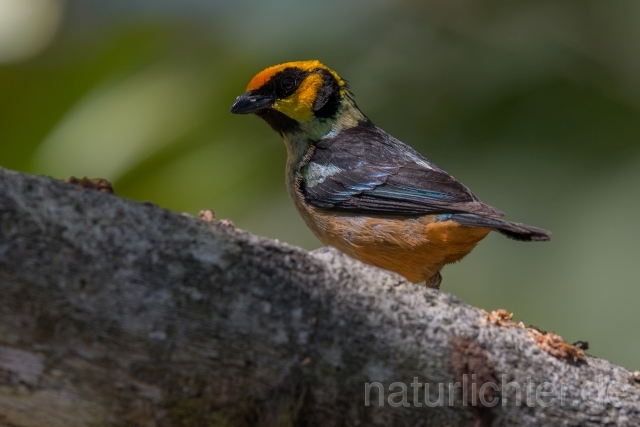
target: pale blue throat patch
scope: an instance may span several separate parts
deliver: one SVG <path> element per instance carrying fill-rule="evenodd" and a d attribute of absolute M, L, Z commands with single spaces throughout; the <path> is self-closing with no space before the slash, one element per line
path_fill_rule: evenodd
<path fill-rule="evenodd" d="M 305 182 L 308 187 L 313 187 L 323 182 L 325 179 L 342 171 L 342 169 L 336 166 L 331 164 L 327 165 L 322 165 L 312 162 L 310 162 L 305 168 L 304 177 L 305 175 Z"/>

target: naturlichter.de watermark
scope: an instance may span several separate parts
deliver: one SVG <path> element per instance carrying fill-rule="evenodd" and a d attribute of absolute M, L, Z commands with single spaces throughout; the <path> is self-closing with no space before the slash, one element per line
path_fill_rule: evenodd
<path fill-rule="evenodd" d="M 454 405 L 492 407 L 499 405 L 506 406 L 519 406 L 523 405 L 547 407 L 556 405 L 563 406 L 578 406 L 582 404 L 592 407 L 610 405 L 618 407 L 628 395 L 627 386 L 617 382 L 605 381 L 601 374 L 596 381 L 583 381 L 578 388 L 579 393 L 575 393 L 576 388 L 567 383 L 559 382 L 554 383 L 548 382 L 536 383 L 529 378 L 524 382 L 508 381 L 504 373 L 498 383 L 490 382 L 479 384 L 474 375 L 463 375 L 462 382 L 448 383 L 421 383 L 418 377 L 414 377 L 412 383 L 394 382 L 388 385 L 387 390 L 381 382 L 364 383 L 364 406 L 421 407 L 455 406 Z"/>

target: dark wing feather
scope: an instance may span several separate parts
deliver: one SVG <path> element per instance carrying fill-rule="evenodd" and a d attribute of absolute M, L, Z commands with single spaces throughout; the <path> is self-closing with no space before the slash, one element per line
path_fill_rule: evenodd
<path fill-rule="evenodd" d="M 501 212 L 480 202 L 468 188 L 430 162 L 416 151 L 377 128 L 369 120 L 329 138 L 319 140 L 307 166 L 301 171 L 305 177 L 301 183 L 301 190 L 306 200 L 311 204 L 318 207 L 365 214 L 396 215 L 417 215 L 462 212 L 494 216 L 502 216 Z M 319 178 L 309 179 L 311 175 L 309 167 L 328 170 Z"/>

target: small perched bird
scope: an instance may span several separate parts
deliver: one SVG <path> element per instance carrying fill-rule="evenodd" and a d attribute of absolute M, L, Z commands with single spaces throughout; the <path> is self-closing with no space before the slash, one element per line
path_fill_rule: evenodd
<path fill-rule="evenodd" d="M 410 147 L 375 126 L 358 108 L 346 82 L 335 72 L 316 60 L 285 63 L 269 67 L 256 75 L 231 107 L 231 113 L 240 114 L 254 113 L 267 122 L 283 139 L 287 148 L 286 185 L 297 209 L 310 229 L 324 244 L 332 246 L 361 261 L 396 272 L 414 282 L 424 282 L 431 287 L 439 287 L 442 278 L 440 272 L 444 265 L 458 261 L 466 255 L 492 230 L 521 241 L 549 241 L 550 231 L 501 219 L 502 212 L 483 203 L 465 186 Z"/>

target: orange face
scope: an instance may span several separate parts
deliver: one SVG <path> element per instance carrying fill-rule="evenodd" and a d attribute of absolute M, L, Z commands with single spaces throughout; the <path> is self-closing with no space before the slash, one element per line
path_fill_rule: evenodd
<path fill-rule="evenodd" d="M 247 93 L 260 88 L 270 81 L 276 74 L 286 69 L 295 68 L 311 73 L 302 82 L 294 93 L 286 98 L 276 100 L 273 106 L 274 109 L 301 123 L 310 120 L 313 116 L 313 106 L 319 91 L 323 83 L 322 75 L 313 71 L 324 70 L 329 71 L 335 78 L 341 88 L 346 84 L 335 72 L 316 60 L 299 61 L 284 63 L 270 67 L 262 71 L 252 78 L 247 87 Z"/>

